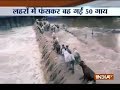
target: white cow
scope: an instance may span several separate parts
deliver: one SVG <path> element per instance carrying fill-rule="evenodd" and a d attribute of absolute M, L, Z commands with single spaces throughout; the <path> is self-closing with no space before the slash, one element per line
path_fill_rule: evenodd
<path fill-rule="evenodd" d="M 76 48 L 72 49 L 74 50 L 73 53 L 75 60 L 76 64 L 77 64 L 81 61 L 81 57 L 79 53 Z"/>
<path fill-rule="evenodd" d="M 44 20 L 43 22 L 42 20 L 42 24 L 45 31 L 49 31 L 50 23 L 48 21 Z"/>
<path fill-rule="evenodd" d="M 57 28 L 55 24 L 50 24 L 50 28 L 51 32 L 53 32 L 57 31 Z"/>

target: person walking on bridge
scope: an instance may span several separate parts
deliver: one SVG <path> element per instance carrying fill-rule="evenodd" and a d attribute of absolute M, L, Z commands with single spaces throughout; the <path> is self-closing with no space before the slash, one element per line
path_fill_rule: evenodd
<path fill-rule="evenodd" d="M 66 45 L 66 49 L 70 54 L 71 52 L 71 50 L 70 50 L 68 45 Z"/>
<path fill-rule="evenodd" d="M 65 49 L 66 49 L 63 43 L 61 50 L 62 57 L 63 56 L 64 56 Z"/>
<path fill-rule="evenodd" d="M 72 70 L 73 75 L 74 73 L 74 61 L 75 59 L 72 53 L 67 51 L 66 48 L 64 52 L 64 57 L 67 69 L 70 70 Z"/>

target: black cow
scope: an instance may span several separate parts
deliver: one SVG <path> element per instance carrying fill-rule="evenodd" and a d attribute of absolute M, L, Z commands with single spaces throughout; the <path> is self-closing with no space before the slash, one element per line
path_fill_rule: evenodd
<path fill-rule="evenodd" d="M 59 55 L 61 53 L 60 50 L 61 52 L 60 44 L 58 42 L 55 47 L 56 49 L 56 51 Z"/>
<path fill-rule="evenodd" d="M 58 41 L 56 39 L 53 43 L 53 45 L 54 49 L 52 50 L 56 50 L 57 53 L 60 54 L 60 45 Z"/>

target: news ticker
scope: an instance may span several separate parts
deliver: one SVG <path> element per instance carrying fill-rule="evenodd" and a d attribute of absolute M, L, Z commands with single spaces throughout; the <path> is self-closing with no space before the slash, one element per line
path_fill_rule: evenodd
<path fill-rule="evenodd" d="M 89 7 L 83 6 L 85 7 L 0 7 L 0 16 L 120 16 L 120 7 Z"/>

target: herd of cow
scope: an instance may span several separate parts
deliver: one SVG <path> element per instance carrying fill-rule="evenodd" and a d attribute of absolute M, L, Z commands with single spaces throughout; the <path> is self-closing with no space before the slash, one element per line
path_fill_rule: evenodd
<path fill-rule="evenodd" d="M 61 46 L 60 46 L 58 38 L 56 35 L 56 31 L 59 31 L 60 29 L 65 30 L 66 28 L 66 26 L 64 24 L 61 26 L 57 24 L 50 24 L 48 20 L 47 22 L 47 19 L 41 19 L 40 22 L 37 18 L 36 21 L 37 27 L 43 35 L 44 31 L 51 31 L 53 40 L 52 44 L 53 42 L 53 50 L 56 50 L 57 53 L 63 56 L 64 59 L 68 70 L 72 70 L 72 74 L 74 74 L 74 65 L 77 64 L 81 67 L 82 67 L 83 73 L 84 74 L 83 77 L 79 78 L 82 79 L 84 79 L 82 80 L 88 82 L 86 83 L 90 82 L 92 84 L 96 84 L 96 80 L 94 78 L 94 74 L 95 74 L 93 70 L 92 70 L 86 65 L 84 61 L 82 61 L 79 53 L 75 47 L 72 53 L 71 50 L 70 50 L 68 45 L 65 46 L 64 44 Z"/>
<path fill-rule="evenodd" d="M 61 29 L 66 29 L 65 25 L 64 24 L 62 25 L 55 24 L 51 24 L 45 19 L 40 20 L 40 22 L 37 18 L 36 21 L 37 26 L 38 25 L 37 29 L 38 27 L 40 31 L 43 35 L 44 31 L 49 31 L 53 32 L 58 31 Z"/>

